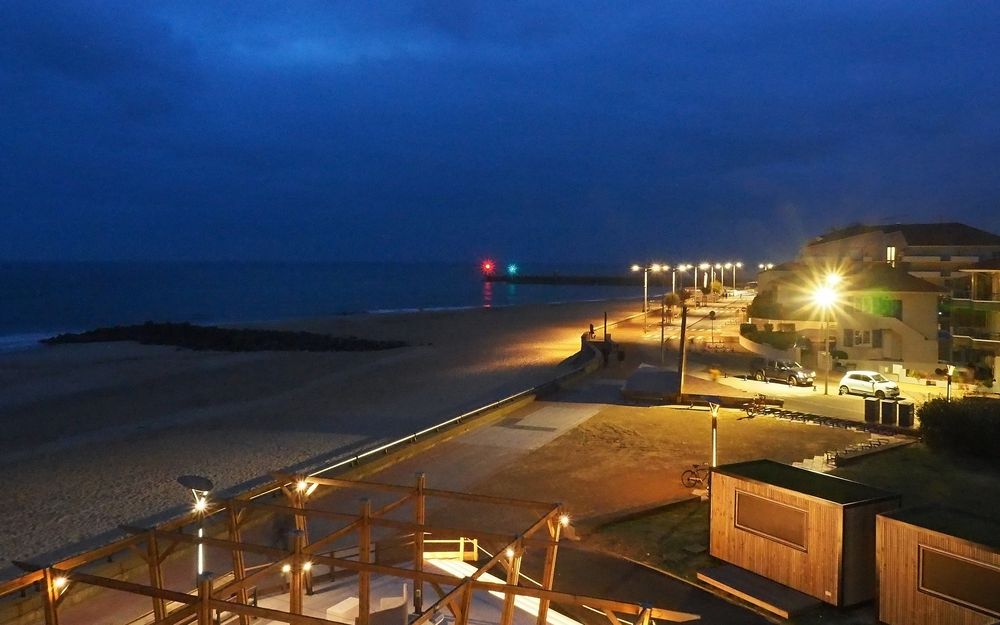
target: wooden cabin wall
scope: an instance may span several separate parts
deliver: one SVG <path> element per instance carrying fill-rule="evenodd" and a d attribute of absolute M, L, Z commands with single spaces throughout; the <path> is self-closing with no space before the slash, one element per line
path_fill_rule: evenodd
<path fill-rule="evenodd" d="M 950 536 L 904 523 L 891 518 L 879 516 L 877 520 L 876 548 L 879 588 L 879 619 L 889 625 L 985 625 L 998 622 L 1000 616 L 992 616 L 919 590 L 919 549 L 921 545 L 934 548 L 1000 569 L 1000 552 Z"/>
<path fill-rule="evenodd" d="M 712 477 L 712 501 L 710 523 L 710 552 L 713 556 L 746 569 L 834 605 L 838 602 L 840 595 L 839 585 L 842 544 L 842 511 L 840 506 L 813 498 L 800 496 L 780 488 L 715 472 Z M 735 526 L 737 489 L 805 511 L 807 515 L 805 550 L 786 545 Z"/>

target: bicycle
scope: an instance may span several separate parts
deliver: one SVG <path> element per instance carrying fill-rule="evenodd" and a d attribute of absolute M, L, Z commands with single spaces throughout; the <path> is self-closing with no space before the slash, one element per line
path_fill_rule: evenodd
<path fill-rule="evenodd" d="M 763 394 L 757 393 L 753 399 L 742 406 L 746 413 L 746 417 L 741 417 L 741 419 L 752 419 L 757 415 L 763 413 L 766 407 L 766 396 Z"/>
<path fill-rule="evenodd" d="M 691 468 L 687 469 L 682 473 L 681 480 L 682 484 L 686 487 L 691 488 L 701 485 L 708 486 L 710 475 L 710 468 L 706 463 L 692 465 Z"/>

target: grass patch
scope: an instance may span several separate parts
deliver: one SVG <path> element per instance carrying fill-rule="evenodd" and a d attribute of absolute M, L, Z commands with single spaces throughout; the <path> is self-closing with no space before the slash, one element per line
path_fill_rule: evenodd
<path fill-rule="evenodd" d="M 685 579 L 694 581 L 698 570 L 712 564 L 708 551 L 709 506 L 707 502 L 687 501 L 636 517 L 621 521 L 608 523 L 596 528 L 586 539 L 588 543 L 606 551 L 619 554 L 671 572 Z"/>

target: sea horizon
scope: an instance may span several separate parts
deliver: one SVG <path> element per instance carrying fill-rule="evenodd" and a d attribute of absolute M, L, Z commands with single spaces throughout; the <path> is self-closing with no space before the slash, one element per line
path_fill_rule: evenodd
<path fill-rule="evenodd" d="M 536 285 L 483 282 L 479 264 L 455 262 L 273 261 L 0 261 L 0 288 L 5 295 L 0 312 L 0 353 L 26 350 L 40 346 L 39 340 L 62 333 L 87 331 L 98 327 L 155 322 L 185 322 L 209 325 L 275 322 L 302 318 L 356 314 L 383 314 L 617 299 L 641 296 L 635 287 L 565 285 Z M 616 264 L 559 264 L 529 263 L 517 268 L 520 274 L 583 273 L 598 275 L 621 275 L 628 270 Z"/>

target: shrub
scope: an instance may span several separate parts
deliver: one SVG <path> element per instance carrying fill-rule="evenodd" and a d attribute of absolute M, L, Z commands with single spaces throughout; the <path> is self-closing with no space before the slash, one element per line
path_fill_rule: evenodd
<path fill-rule="evenodd" d="M 740 334 L 749 338 L 757 332 L 757 328 L 755 324 L 751 323 L 740 323 Z"/>
<path fill-rule="evenodd" d="M 927 445 L 935 451 L 944 451 L 958 455 L 975 456 L 986 460 L 1000 468 L 1000 401 L 984 398 L 966 398 L 950 402 L 938 397 L 925 403 L 917 411 L 920 422 L 920 431 Z"/>
<path fill-rule="evenodd" d="M 773 332 L 774 326 L 772 323 L 765 323 L 763 327 L 765 333 L 769 333 Z"/>

